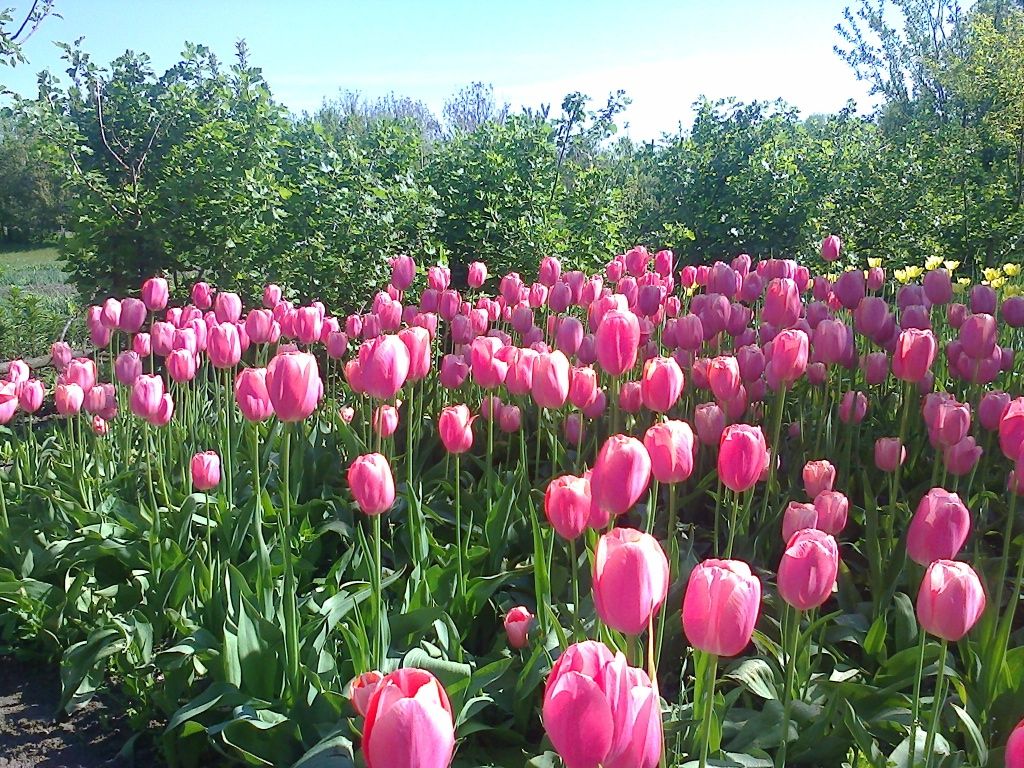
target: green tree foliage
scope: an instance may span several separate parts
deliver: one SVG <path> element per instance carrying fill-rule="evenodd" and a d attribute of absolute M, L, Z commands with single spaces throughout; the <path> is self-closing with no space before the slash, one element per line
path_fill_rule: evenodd
<path fill-rule="evenodd" d="M 76 45 L 65 46 L 66 76 L 42 75 L 39 100 L 21 103 L 0 129 L 0 212 L 8 228 L 36 232 L 69 222 L 64 251 L 73 277 L 87 296 L 134 287 L 147 275 L 161 270 L 183 282 L 198 277 L 251 293 L 269 278 L 299 286 L 305 297 L 356 308 L 385 277 L 389 257 L 399 252 L 449 261 L 458 281 L 470 260 L 485 259 L 494 274 L 516 269 L 529 278 L 540 256 L 555 254 L 569 266 L 593 265 L 636 243 L 671 248 L 690 263 L 735 255 L 813 257 L 824 234 L 842 234 L 851 264 L 869 255 L 895 266 L 937 254 L 976 269 L 1020 256 L 1024 175 L 1024 5 L 1020 0 L 981 0 L 966 10 L 954 0 L 859 0 L 837 27 L 842 43 L 836 50 L 881 100 L 873 114 L 858 113 L 852 103 L 834 114 L 803 117 L 786 103 L 700 99 L 691 127 L 644 144 L 616 136 L 616 122 L 629 100 L 619 91 L 595 106 L 581 93 L 568 94 L 557 111 L 546 105 L 513 114 L 486 83 L 472 82 L 447 101 L 439 117 L 420 101 L 393 94 L 374 100 L 346 91 L 311 114 L 292 116 L 274 99 L 243 45 L 228 66 L 202 46 L 188 45 L 180 63 L 158 75 L 143 55 L 127 52 L 103 68 Z"/>

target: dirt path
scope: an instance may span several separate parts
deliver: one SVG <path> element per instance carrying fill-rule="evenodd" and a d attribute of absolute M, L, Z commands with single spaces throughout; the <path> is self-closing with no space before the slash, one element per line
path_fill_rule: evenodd
<path fill-rule="evenodd" d="M 129 735 L 117 727 L 116 716 L 99 703 L 93 703 L 63 722 L 55 723 L 53 717 L 60 696 L 60 681 L 56 670 L 0 656 L 0 768 L 121 768 L 126 762 L 115 759 Z"/>

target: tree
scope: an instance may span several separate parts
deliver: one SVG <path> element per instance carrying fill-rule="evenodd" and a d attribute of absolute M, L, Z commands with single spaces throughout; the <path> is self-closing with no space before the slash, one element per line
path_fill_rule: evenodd
<path fill-rule="evenodd" d="M 509 117 L 510 106 L 507 102 L 500 106 L 495 102 L 492 85 L 479 82 L 474 82 L 462 88 L 445 103 L 442 113 L 448 135 L 453 136 L 472 132 L 490 122 L 502 123 Z"/>
<path fill-rule="evenodd" d="M 0 8 L 0 65 L 13 66 L 27 61 L 21 47 L 38 29 L 45 18 L 51 15 L 59 15 L 54 12 L 55 0 L 34 0 L 29 10 L 20 20 L 16 19 L 12 8 Z M 0 93 L 7 91 L 0 84 Z"/>

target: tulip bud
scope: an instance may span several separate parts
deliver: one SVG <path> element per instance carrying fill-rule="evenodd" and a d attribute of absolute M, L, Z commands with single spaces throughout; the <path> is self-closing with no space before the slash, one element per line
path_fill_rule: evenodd
<path fill-rule="evenodd" d="M 753 487 L 767 465 L 767 449 L 763 433 L 760 428 L 742 424 L 727 426 L 722 434 L 719 445 L 718 472 L 725 486 L 737 493 L 746 491 Z"/>
<path fill-rule="evenodd" d="M 395 486 L 393 473 L 390 465 L 385 457 L 378 453 L 360 455 L 350 466 L 347 473 L 348 486 L 360 510 L 366 515 L 375 516 L 387 511 L 393 505 L 395 498 Z"/>
<path fill-rule="evenodd" d="M 829 461 L 825 460 L 808 461 L 802 470 L 802 474 L 805 490 L 809 498 L 815 499 L 822 491 L 832 491 L 836 476 L 836 469 Z"/>
<path fill-rule="evenodd" d="M 952 559 L 960 552 L 969 534 L 971 526 L 970 514 L 958 495 L 939 488 L 933 488 L 921 499 L 911 520 L 907 535 L 907 554 L 915 562 L 923 566 L 940 559 Z"/>
<path fill-rule="evenodd" d="M 761 582 L 752 574 L 749 566 L 742 561 L 708 559 L 697 565 L 691 572 L 683 601 L 682 622 L 685 635 L 692 646 L 706 653 L 726 657 L 738 655 L 749 644 L 759 611 L 761 595 Z"/>
<path fill-rule="evenodd" d="M 646 629 L 666 599 L 669 579 L 669 566 L 664 552 L 655 537 L 637 530 L 618 527 L 599 538 L 593 569 L 593 593 L 596 612 L 603 622 L 611 628 L 629 635 L 639 635 Z"/>
<path fill-rule="evenodd" d="M 917 616 L 922 628 L 931 634 L 948 641 L 958 642 L 971 630 L 983 613 L 986 603 L 985 592 L 978 574 L 966 563 L 942 558 L 928 564 L 917 598 Z"/>
<path fill-rule="evenodd" d="M 839 561 L 838 547 L 833 536 L 816 529 L 805 529 L 797 532 L 789 540 L 778 569 L 777 583 L 780 596 L 789 604 L 798 610 L 805 611 L 820 607 L 830 596 L 835 585 Z"/>
<path fill-rule="evenodd" d="M 511 609 L 504 618 L 504 626 L 507 636 L 509 646 L 515 649 L 522 649 L 527 646 L 529 631 L 534 619 L 533 615 L 525 606 L 518 606 Z"/>
<path fill-rule="evenodd" d="M 591 473 L 591 491 L 594 507 L 605 515 L 622 515 L 634 506 L 648 488 L 651 471 L 651 460 L 644 445 L 635 438 L 620 434 L 610 436 L 600 450 Z"/>
<path fill-rule="evenodd" d="M 207 491 L 217 487 L 220 483 L 221 477 L 221 465 L 219 455 L 213 450 L 194 454 L 190 462 L 190 470 L 193 487 L 200 491 Z"/>
<path fill-rule="evenodd" d="M 402 668 L 386 676 L 381 680 L 368 705 L 363 732 L 362 749 L 367 768 L 449 768 L 455 747 L 454 721 L 451 706 L 445 690 L 430 672 L 414 668 Z"/>
<path fill-rule="evenodd" d="M 652 473 L 659 482 L 669 484 L 682 482 L 689 478 L 692 473 L 696 450 L 696 445 L 693 432 L 689 425 L 682 421 L 670 420 L 654 424 L 645 432 L 644 445 L 651 459 Z"/>
<path fill-rule="evenodd" d="M 438 420 L 438 429 L 442 442 L 449 453 L 460 454 L 466 452 L 472 446 L 473 440 L 472 426 L 476 417 L 471 415 L 468 407 L 464 403 L 444 408 Z"/>

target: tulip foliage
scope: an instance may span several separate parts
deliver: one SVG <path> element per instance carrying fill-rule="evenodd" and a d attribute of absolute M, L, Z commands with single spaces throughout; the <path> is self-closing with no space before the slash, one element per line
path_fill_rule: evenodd
<path fill-rule="evenodd" d="M 447 268 L 397 256 L 390 281 L 362 313 L 337 318 L 322 303 L 294 306 L 285 287 L 267 286 L 258 307 L 201 282 L 185 291 L 152 277 L 136 297 L 110 298 L 87 313 L 93 352 L 81 356 L 59 341 L 52 350 L 53 377 L 12 360 L 0 387 L 0 644 L 59 661 L 67 711 L 97 695 L 120 696 L 144 738 L 155 739 L 173 765 L 369 766 L 636 768 L 673 765 L 1023 766 L 1024 632 L 1018 611 L 1024 566 L 1016 515 L 1024 453 L 1024 402 L 1019 355 L 1024 315 L 1012 285 L 961 284 L 949 262 L 892 283 L 875 262 L 827 276 L 783 259 L 680 266 L 671 252 L 637 248 L 615 257 L 597 274 L 565 270 L 550 256 L 539 264 L 536 283 L 471 264 L 468 287 L 456 287 Z M 855 262 L 833 235 L 822 246 L 824 262 Z"/>

